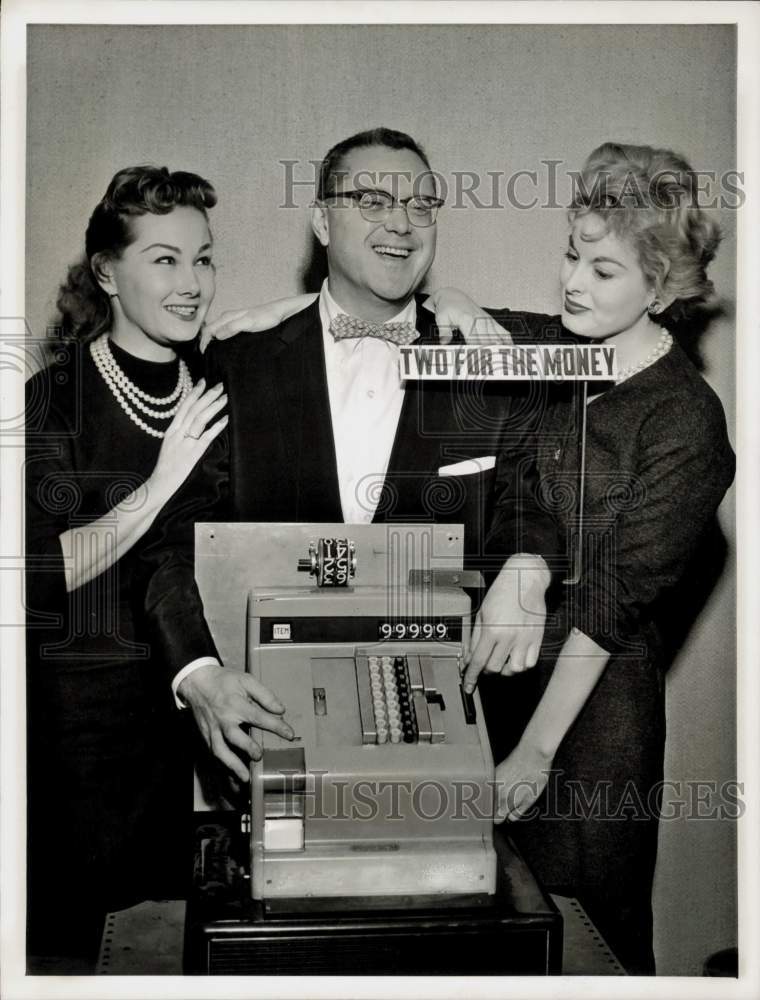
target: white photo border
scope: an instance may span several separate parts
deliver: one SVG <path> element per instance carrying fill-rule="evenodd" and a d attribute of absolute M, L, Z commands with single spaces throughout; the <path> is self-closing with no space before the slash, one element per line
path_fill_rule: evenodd
<path fill-rule="evenodd" d="M 760 754 L 758 717 L 760 645 L 758 628 L 760 545 L 756 523 L 760 490 L 760 346 L 756 323 L 760 314 L 758 182 L 760 175 L 760 70 L 757 56 L 760 40 L 760 7 L 754 3 L 666 2 L 352 2 L 275 2 L 219 0 L 79 0 L 5 0 L 2 6 L 1 90 L 2 170 L 0 177 L 2 288 L 0 295 L 0 322 L 8 329 L 22 324 L 25 311 L 26 26 L 30 24 L 273 24 L 324 23 L 719 24 L 736 23 L 738 32 L 738 165 L 745 175 L 746 204 L 738 225 L 737 320 L 737 368 L 738 444 L 737 511 L 742 534 L 738 552 L 738 719 L 739 769 L 746 812 L 738 824 L 740 885 L 739 904 L 739 980 L 682 978 L 626 979 L 553 979 L 386 978 L 378 982 L 340 978 L 271 977 L 258 979 L 228 977 L 211 980 L 176 977 L 28 977 L 24 975 L 23 924 L 25 777 L 22 765 L 25 725 L 23 669 L 23 613 L 20 572 L 4 572 L 0 589 L 0 705 L 2 709 L 0 802 L 2 892 L 0 899 L 2 942 L 0 991 L 5 998 L 196 997 L 436 997 L 599 997 L 748 998 L 760 996 L 760 976 L 755 943 L 760 935 L 757 846 L 760 842 L 758 818 Z M 2 490 L 0 570 L 14 570 L 13 554 L 22 551 L 20 491 Z M 15 371 L 0 370 L 0 423 L 23 406 L 23 381 Z M 3 484 L 20 482 L 24 448 L 0 448 L 0 476 Z"/>

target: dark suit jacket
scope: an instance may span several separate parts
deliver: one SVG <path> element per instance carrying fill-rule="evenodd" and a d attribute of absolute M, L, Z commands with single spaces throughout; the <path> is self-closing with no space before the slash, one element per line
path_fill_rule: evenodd
<path fill-rule="evenodd" d="M 146 612 L 171 676 L 196 657 L 216 654 L 193 578 L 193 525 L 196 521 L 299 522 L 340 522 L 342 518 L 318 301 L 269 332 L 243 335 L 208 348 L 207 384 L 223 380 L 229 397 L 229 425 L 161 515 L 143 554 L 148 571 Z M 433 522 L 464 523 L 466 567 L 497 571 L 508 554 L 519 551 L 554 552 L 555 527 L 535 501 L 535 469 L 526 447 L 533 410 L 527 389 L 514 389 L 514 383 L 408 382 L 384 486 L 373 522 Z M 506 446 L 516 457 L 498 486 L 501 497 L 499 551 L 487 552 L 485 542 L 492 515 L 495 469 L 459 477 L 439 477 L 438 468 L 473 458 L 498 455 Z M 422 343 L 438 343 L 433 316 L 418 303 L 418 327 Z M 514 496 L 514 505 L 504 504 L 505 494 Z"/>

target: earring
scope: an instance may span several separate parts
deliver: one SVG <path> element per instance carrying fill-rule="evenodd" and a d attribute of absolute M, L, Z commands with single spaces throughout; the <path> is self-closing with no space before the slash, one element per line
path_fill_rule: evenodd
<path fill-rule="evenodd" d="M 657 299 L 654 299 L 649 305 L 647 310 L 650 316 L 657 315 L 661 311 L 660 304 Z"/>

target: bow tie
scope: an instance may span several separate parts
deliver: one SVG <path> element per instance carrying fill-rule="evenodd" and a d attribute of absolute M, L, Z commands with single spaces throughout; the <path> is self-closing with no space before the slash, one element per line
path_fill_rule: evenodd
<path fill-rule="evenodd" d="M 392 322 L 381 324 L 370 322 L 344 314 L 340 314 L 331 321 L 330 331 L 336 342 L 347 339 L 373 337 L 398 345 L 407 345 L 417 339 L 419 335 L 413 323 L 409 322 Z"/>

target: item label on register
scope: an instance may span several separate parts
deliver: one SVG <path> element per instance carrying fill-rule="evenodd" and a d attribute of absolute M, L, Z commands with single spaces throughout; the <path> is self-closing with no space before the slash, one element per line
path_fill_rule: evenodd
<path fill-rule="evenodd" d="M 291 640 L 291 627 L 290 623 L 273 623 L 272 628 L 272 640 Z"/>

